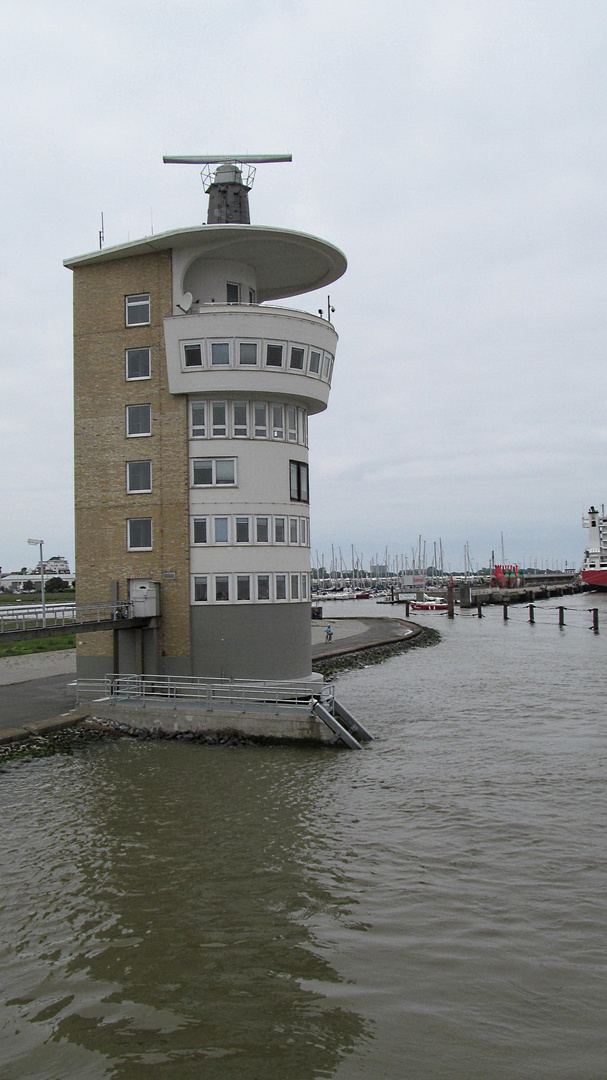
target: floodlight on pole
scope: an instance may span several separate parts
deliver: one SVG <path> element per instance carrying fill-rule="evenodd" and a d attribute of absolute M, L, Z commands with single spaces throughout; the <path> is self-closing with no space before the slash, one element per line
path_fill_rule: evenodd
<path fill-rule="evenodd" d="M 42 617 L 42 623 L 43 627 L 46 627 L 45 594 L 44 564 L 43 557 L 43 547 L 44 541 L 40 539 L 28 539 L 28 544 L 36 546 L 39 546 L 40 554 L 41 587 Z"/>

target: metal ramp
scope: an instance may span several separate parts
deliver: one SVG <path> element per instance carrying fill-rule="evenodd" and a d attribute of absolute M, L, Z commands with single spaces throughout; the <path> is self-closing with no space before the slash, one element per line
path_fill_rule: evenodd
<path fill-rule="evenodd" d="M 368 731 L 334 697 L 332 702 L 333 712 L 319 701 L 316 701 L 312 711 L 322 721 L 351 749 L 362 749 L 362 742 L 371 741 L 372 737 Z"/>

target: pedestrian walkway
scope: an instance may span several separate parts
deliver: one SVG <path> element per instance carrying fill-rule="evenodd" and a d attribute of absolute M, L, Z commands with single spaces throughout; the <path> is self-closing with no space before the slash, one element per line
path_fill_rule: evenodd
<path fill-rule="evenodd" d="M 422 629 L 413 623 L 398 619 L 372 617 L 355 619 L 329 619 L 312 627 L 312 660 L 316 660 L 332 658 L 369 648 L 396 643 L 407 637 L 415 635 Z M 333 630 L 333 641 L 325 642 L 325 628 L 329 624 Z"/>

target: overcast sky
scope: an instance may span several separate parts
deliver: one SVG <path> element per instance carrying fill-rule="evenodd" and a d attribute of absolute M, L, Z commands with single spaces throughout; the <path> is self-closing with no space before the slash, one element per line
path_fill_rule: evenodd
<path fill-rule="evenodd" d="M 580 564 L 587 534 L 581 528 L 582 511 L 607 499 L 606 332 L 607 192 L 607 4 L 602 0 L 268 0 L 238 6 L 221 0 L 23 2 L 3 7 L 0 74 L 2 85 L 2 285 L 0 297 L 2 363 L 0 564 L 5 571 L 35 562 L 27 537 L 43 537 L 46 555 L 65 554 L 73 565 L 71 274 L 62 259 L 96 249 L 102 210 L 107 246 L 204 221 L 207 207 L 197 168 L 162 165 L 162 154 L 293 152 L 293 164 L 259 166 L 250 202 L 253 223 L 289 227 L 324 237 L 346 252 L 349 270 L 330 290 L 339 342 L 329 409 L 310 423 L 312 550 L 330 558 L 330 550 L 410 555 L 420 533 L 431 549 L 440 536 L 451 568 L 461 565 L 467 540 L 473 564 L 487 564 L 492 549 L 522 563 L 558 559 Z M 293 304 L 315 312 L 327 295 L 309 294 Z"/>

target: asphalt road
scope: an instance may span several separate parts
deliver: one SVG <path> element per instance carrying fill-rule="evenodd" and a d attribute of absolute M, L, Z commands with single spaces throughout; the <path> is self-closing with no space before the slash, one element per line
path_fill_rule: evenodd
<path fill-rule="evenodd" d="M 24 723 L 50 719 L 72 710 L 75 704 L 74 689 L 67 689 L 67 685 L 75 676 L 62 674 L 30 681 L 0 686 L 0 730 L 19 726 Z"/>

